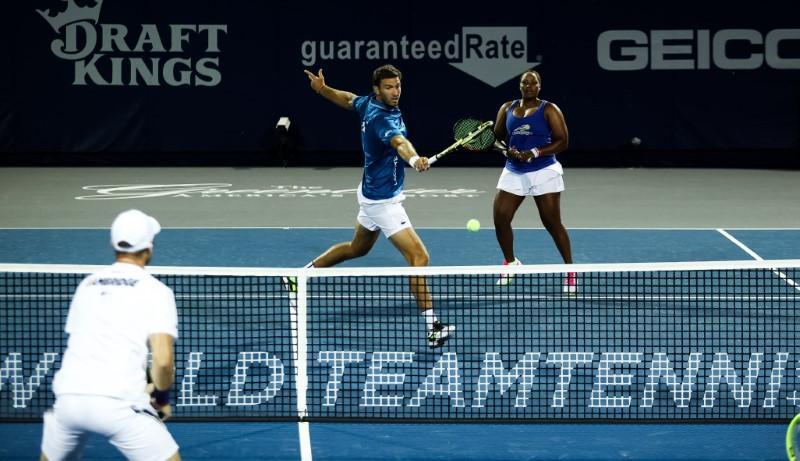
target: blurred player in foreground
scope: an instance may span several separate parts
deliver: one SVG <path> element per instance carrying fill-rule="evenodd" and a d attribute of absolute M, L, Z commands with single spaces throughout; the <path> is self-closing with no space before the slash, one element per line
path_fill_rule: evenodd
<path fill-rule="evenodd" d="M 160 230 L 160 225 L 155 219 L 137 210 L 128 210 L 118 215 L 111 226 L 111 244 L 117 254 L 115 263 L 85 278 L 78 286 L 69 309 L 65 330 L 69 337 L 60 370 L 56 374 L 52 385 L 56 398 L 53 408 L 45 413 L 41 460 L 79 459 L 90 433 L 96 433 L 106 438 L 129 460 L 180 460 L 178 446 L 162 421 L 171 415 L 168 392 L 174 381 L 174 342 L 178 335 L 175 299 L 173 291 L 143 270 L 153 255 L 153 239 Z M 152 353 L 152 364 L 148 370 L 148 353 Z M 153 383 L 147 383 L 148 371 Z"/>

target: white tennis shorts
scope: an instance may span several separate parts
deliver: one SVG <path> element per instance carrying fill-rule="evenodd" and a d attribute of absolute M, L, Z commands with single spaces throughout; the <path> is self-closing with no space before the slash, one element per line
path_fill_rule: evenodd
<path fill-rule="evenodd" d="M 557 162 L 542 169 L 527 173 L 516 173 L 504 168 L 498 181 L 496 188 L 518 196 L 538 196 L 550 193 L 557 193 L 565 190 L 563 178 L 563 169 L 560 163 Z"/>
<path fill-rule="evenodd" d="M 401 202 L 395 203 L 377 203 L 373 204 L 361 203 L 359 206 L 359 212 L 357 218 L 358 223 L 372 232 L 379 228 L 387 238 L 406 228 L 411 228 L 412 224 Z"/>
<path fill-rule="evenodd" d="M 104 437 L 129 460 L 164 461 L 177 452 L 179 447 L 152 407 L 139 408 L 126 401 L 103 396 L 81 395 L 59 395 L 52 410 L 45 411 L 43 435 L 41 450 L 50 461 L 79 458 L 88 438 L 89 433 L 95 433 Z"/>

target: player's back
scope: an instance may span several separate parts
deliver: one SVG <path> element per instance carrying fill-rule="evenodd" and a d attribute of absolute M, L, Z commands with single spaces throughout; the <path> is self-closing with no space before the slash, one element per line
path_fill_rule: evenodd
<path fill-rule="evenodd" d="M 152 333 L 168 333 L 177 336 L 175 329 L 177 322 L 173 295 L 169 289 L 136 265 L 123 263 L 116 263 L 83 280 L 77 289 L 71 305 L 65 330 L 69 335 L 68 345 L 63 358 L 61 367 L 54 380 L 54 390 L 56 394 L 79 394 L 102 395 L 133 401 L 145 399 L 146 371 L 148 351 L 147 340 Z"/>

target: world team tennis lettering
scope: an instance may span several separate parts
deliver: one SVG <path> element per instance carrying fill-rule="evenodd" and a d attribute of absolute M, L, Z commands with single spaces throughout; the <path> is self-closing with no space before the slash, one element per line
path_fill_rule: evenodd
<path fill-rule="evenodd" d="M 670 405 L 681 409 L 693 405 L 712 410 L 721 399 L 732 399 L 738 408 L 759 407 L 763 409 L 786 408 L 783 399 L 793 406 L 800 404 L 800 396 L 796 390 L 783 389 L 790 352 L 769 353 L 771 367 L 765 367 L 765 352 L 752 352 L 747 356 L 736 356 L 723 351 L 707 354 L 692 351 L 686 358 L 684 369 L 678 369 L 667 353 L 661 352 L 527 352 L 514 364 L 506 364 L 499 352 L 484 352 L 477 379 L 465 384 L 459 358 L 456 352 L 442 353 L 430 367 L 426 366 L 427 376 L 413 389 L 406 388 L 406 373 L 414 364 L 415 352 L 320 351 L 310 366 L 309 374 L 328 377 L 323 389 L 316 389 L 322 397 L 308 406 L 335 407 L 341 400 L 339 395 L 345 376 L 357 374 L 356 367 L 364 367 L 365 377 L 360 384 L 359 407 L 422 407 L 431 399 L 449 399 L 451 408 L 483 408 L 487 398 L 503 398 L 515 408 L 527 408 L 533 389 L 555 388 L 548 400 L 550 408 L 561 408 L 580 401 L 590 408 L 649 408 Z M 204 358 L 204 352 L 189 352 L 177 390 L 177 407 L 252 406 L 267 404 L 279 394 L 286 381 L 285 365 L 280 358 L 270 352 L 240 352 L 224 402 L 216 395 L 202 395 L 197 389 Z M 44 382 L 52 377 L 50 371 L 59 356 L 59 352 L 44 352 L 29 377 L 24 376 L 23 355 L 19 352 L 9 352 L 0 369 L 0 391 L 9 387 L 12 408 L 25 408 Z M 578 392 L 570 385 L 579 368 L 591 368 L 593 378 L 588 395 L 570 397 L 570 392 Z M 249 374 L 267 370 L 268 382 L 258 393 L 247 387 Z M 558 371 L 555 383 L 542 383 L 537 371 Z M 748 361 L 745 369 L 736 369 L 733 365 L 736 358 Z M 641 386 L 637 392 L 625 392 L 633 386 Z M 697 383 L 702 373 L 704 380 L 703 388 Z M 638 395 L 638 402 L 630 394 Z"/>

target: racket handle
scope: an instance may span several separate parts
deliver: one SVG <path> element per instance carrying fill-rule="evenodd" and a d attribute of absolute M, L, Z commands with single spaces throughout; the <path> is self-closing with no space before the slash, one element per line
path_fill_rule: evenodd
<path fill-rule="evenodd" d="M 457 144 L 457 143 L 453 145 L 452 145 L 446 149 L 439 153 L 432 156 L 428 159 L 428 164 L 429 166 L 433 164 L 441 158 L 443 157 L 454 150 L 454 146 L 458 145 Z"/>

